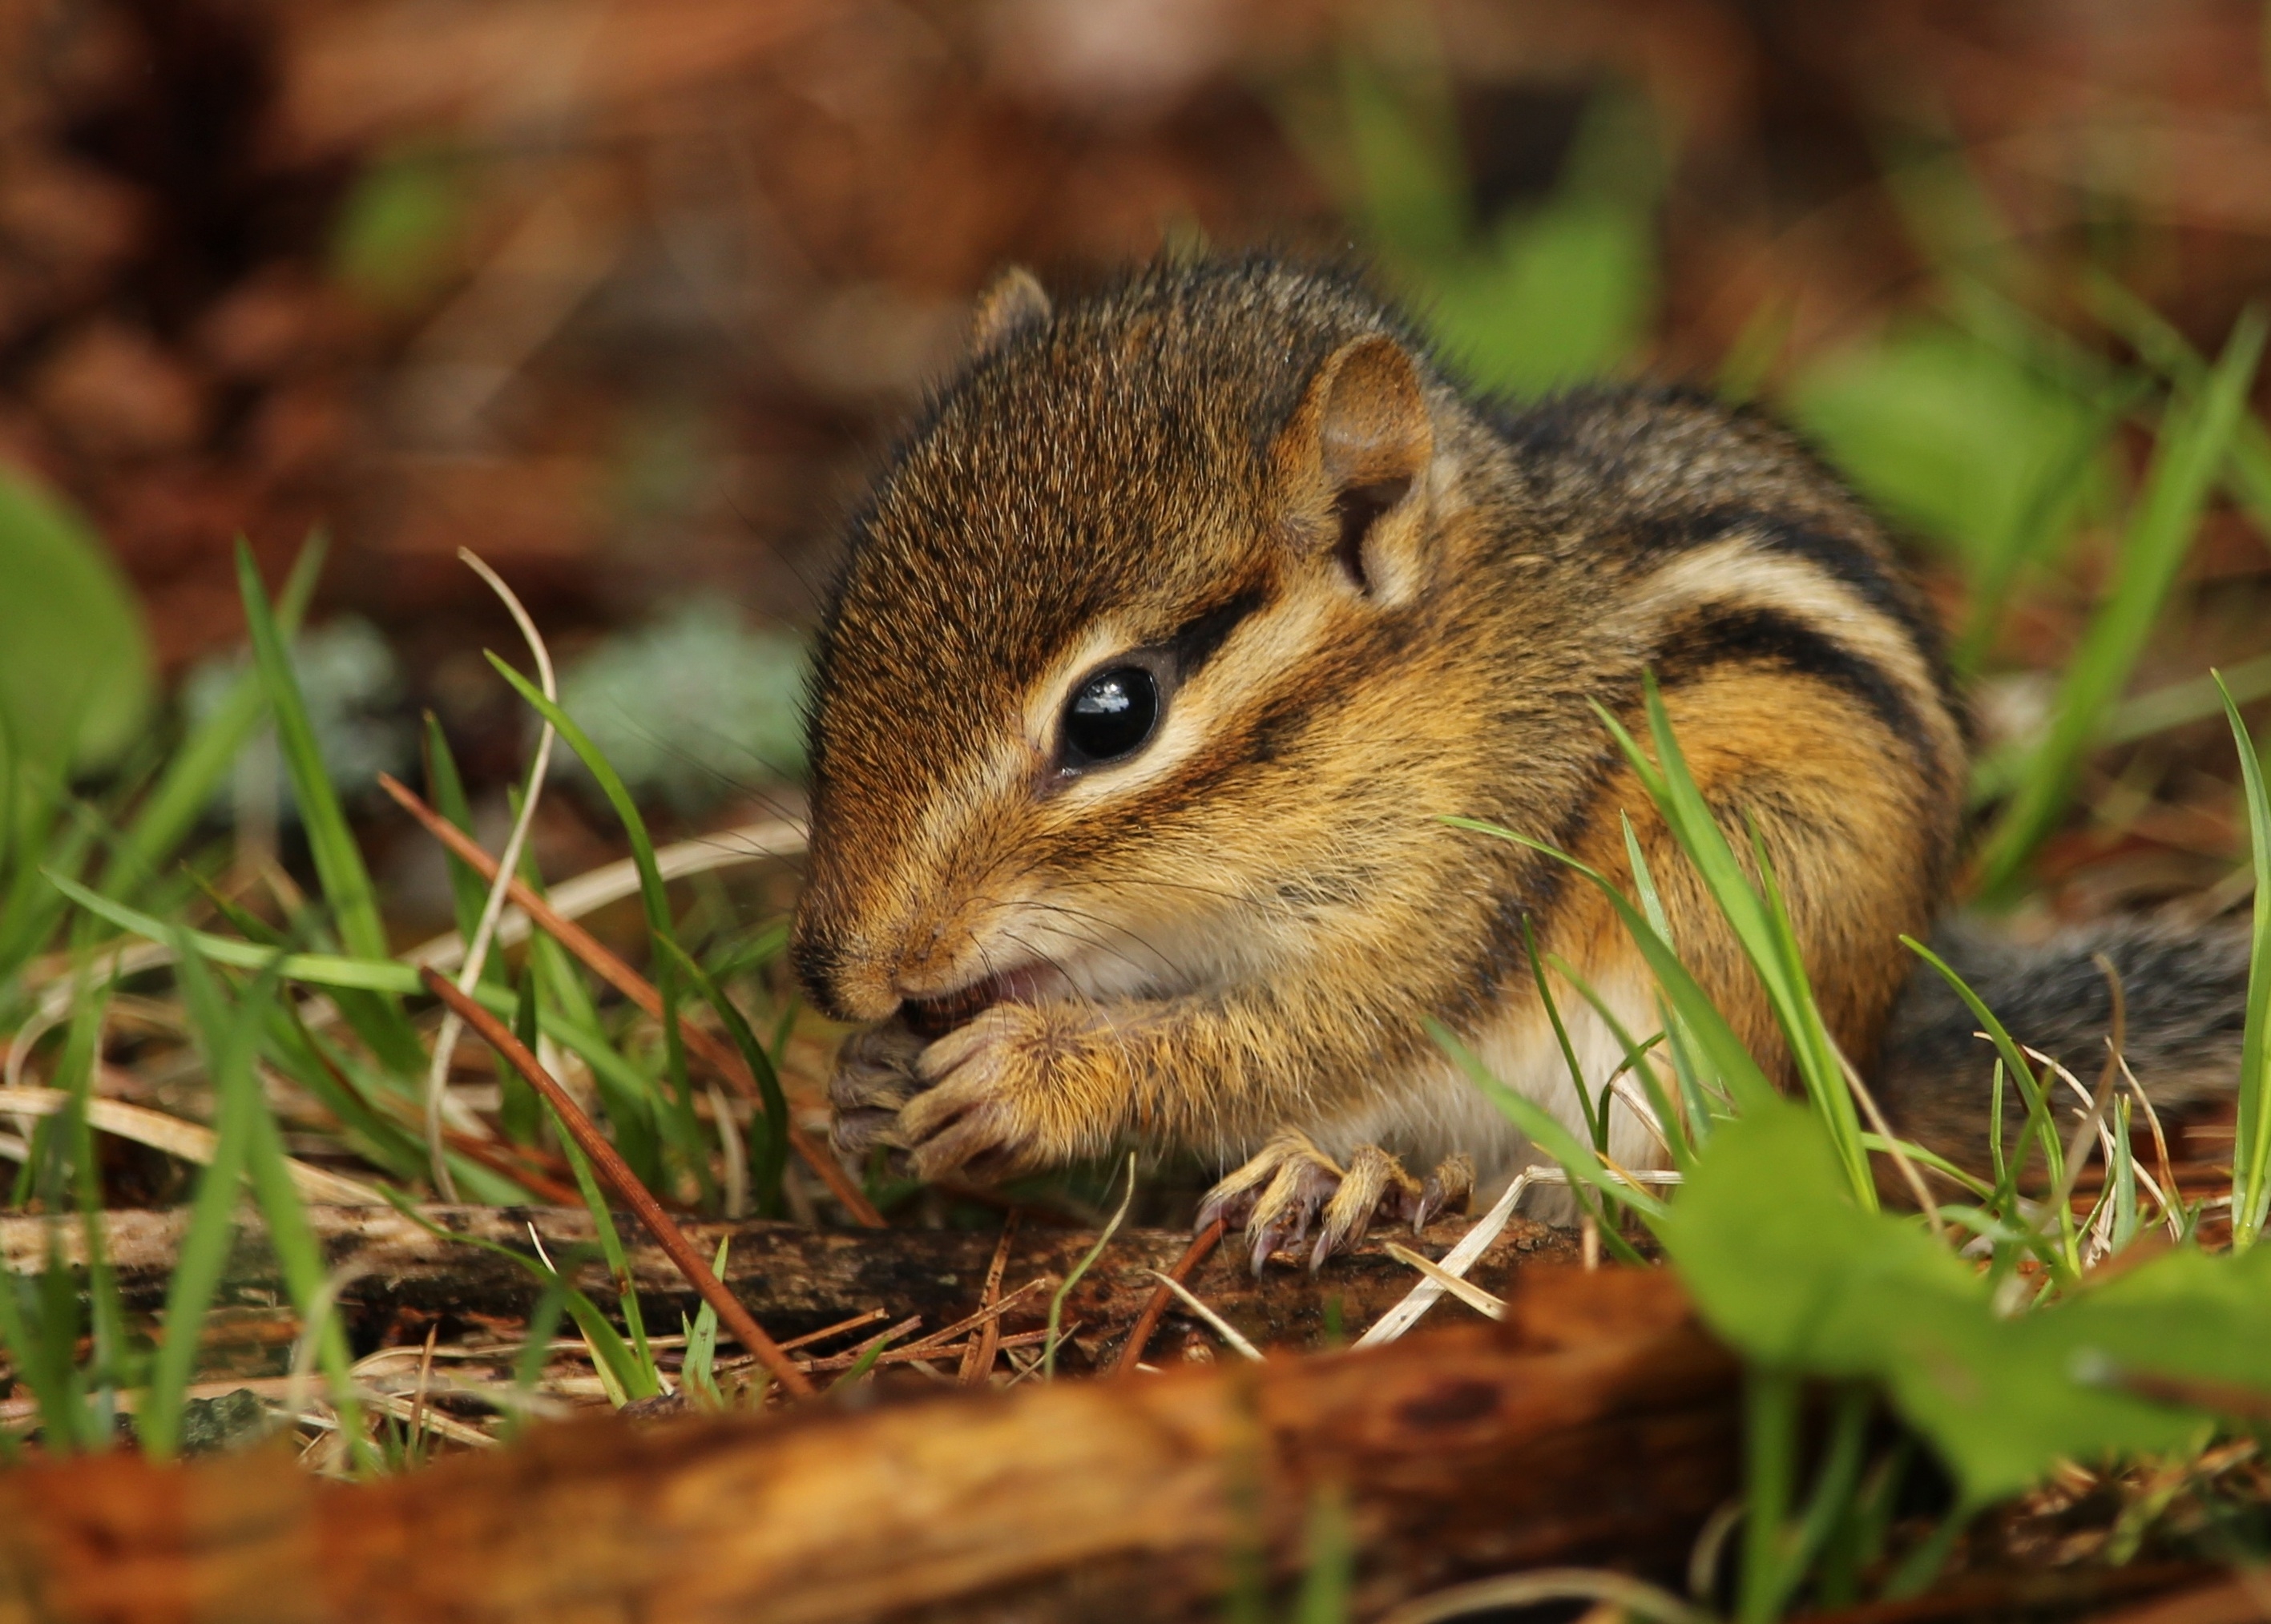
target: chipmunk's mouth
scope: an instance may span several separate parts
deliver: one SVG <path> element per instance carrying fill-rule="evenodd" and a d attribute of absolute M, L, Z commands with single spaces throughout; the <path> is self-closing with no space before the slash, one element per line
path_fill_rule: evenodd
<path fill-rule="evenodd" d="M 1030 1003 L 1048 996 L 1061 996 L 1076 989 L 1072 978 L 1054 964 L 1033 963 L 1010 968 L 959 989 L 931 998 L 907 1000 L 901 1004 L 900 1017 L 912 1032 L 928 1041 L 964 1025 L 996 1003 Z"/>

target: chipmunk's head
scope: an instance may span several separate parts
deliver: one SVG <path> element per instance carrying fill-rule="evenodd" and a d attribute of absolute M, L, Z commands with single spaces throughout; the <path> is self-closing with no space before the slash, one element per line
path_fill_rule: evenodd
<path fill-rule="evenodd" d="M 848 558 L 821 631 L 810 707 L 813 828 L 809 883 L 795 924 L 794 959 L 812 996 L 838 1016 L 873 1020 L 899 1009 L 942 1028 L 996 1000 L 1056 994 L 1107 999 L 1190 990 L 1220 976 L 1264 971 L 1319 912 L 1355 906 L 1366 789 L 1346 780 L 1345 737 L 1408 738 L 1425 720 L 1385 711 L 1366 672 L 1408 633 L 1444 562 L 1452 421 L 1463 409 L 1375 304 L 1343 283 L 1256 264 L 1159 271 L 1060 310 L 1028 274 L 1012 272 L 980 303 L 969 364 L 934 403 L 853 525 Z"/>

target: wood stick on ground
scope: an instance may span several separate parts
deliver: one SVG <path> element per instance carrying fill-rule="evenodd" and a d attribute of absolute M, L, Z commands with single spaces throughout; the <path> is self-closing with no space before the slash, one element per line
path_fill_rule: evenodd
<path fill-rule="evenodd" d="M 570 1095 L 509 1028 L 453 984 L 428 967 L 421 972 L 425 984 L 545 1097 L 599 1173 L 630 1208 L 732 1333 L 793 1394 L 806 1397 L 815 1392 L 808 1379 L 710 1269 L 705 1261 Z"/>
<path fill-rule="evenodd" d="M 559 915 L 516 875 L 508 890 L 510 899 L 589 969 L 613 986 L 652 1018 L 661 1019 L 662 1002 L 654 986 L 578 924 Z M 392 776 L 381 773 L 379 786 L 431 836 L 493 883 L 498 867 L 495 859 Z M 857 1222 L 866 1227 L 885 1227 L 882 1215 L 826 1147 L 791 1123 L 786 1125 L 792 1146 Z M 756 1100 L 761 1093 L 741 1059 L 727 1045 L 681 1014 L 678 1025 L 687 1046 L 745 1099 Z"/>
<path fill-rule="evenodd" d="M 679 1226 L 705 1259 L 730 1240 L 726 1282 L 746 1307 L 776 1337 L 838 1326 L 855 1315 L 877 1324 L 919 1313 L 928 1325 L 949 1324 L 982 1307 L 982 1286 L 999 1233 L 971 1230 L 822 1231 L 776 1220 L 679 1218 Z M 418 1328 L 432 1315 L 512 1322 L 526 1316 L 539 1294 L 526 1272 L 507 1257 L 451 1237 L 527 1255 L 532 1223 L 552 1249 L 590 1248 L 597 1232 L 591 1213 L 576 1207 L 426 1206 L 421 1213 L 439 1235 L 389 1206 L 309 1206 L 308 1219 L 330 1264 L 356 1256 L 366 1270 L 343 1289 L 339 1308 L 358 1337 L 383 1337 L 403 1315 Z M 1413 1277 L 1370 1235 L 1314 1277 L 1289 1261 L 1254 1276 L 1234 1248 L 1219 1248 L 1189 1276 L 1192 1287 L 1258 1345 L 1280 1348 L 1321 1345 L 1332 1301 L 1349 1331 L 1369 1324 L 1406 1296 Z M 1190 1246 L 1187 1233 L 1124 1228 L 1066 1300 L 1065 1318 L 1086 1327 L 1060 1355 L 1076 1369 L 1107 1363 L 1158 1288 L 1153 1270 L 1170 1270 Z M 101 1248 L 127 1313 L 142 1316 L 163 1309 L 188 1225 L 188 1209 L 106 1211 L 101 1217 Z M 1013 1304 L 1001 1322 L 1004 1336 L 1042 1326 L 1046 1297 L 1093 1243 L 1094 1233 L 1022 1225 L 1008 1265 L 1019 1283 L 1038 1276 L 1051 1284 Z M 1468 1277 L 1501 1298 L 1537 1263 L 1577 1260 L 1575 1234 L 1517 1218 L 1475 1263 Z M 0 1263 L 26 1275 L 43 1271 L 53 1247 L 71 1270 L 86 1267 L 86 1233 L 76 1217 L 0 1216 Z M 664 1251 L 634 1222 L 622 1234 L 630 1274 L 650 1312 L 674 1324 L 702 1302 Z M 241 1316 L 272 1313 L 285 1289 L 264 1232 L 249 1224 L 239 1231 L 225 1270 L 227 1300 Z M 1416 1245 L 1441 1257 L 1471 1227 L 1465 1218 L 1439 1218 Z M 575 1273 L 585 1290 L 612 1296 L 614 1283 L 594 1256 Z M 1437 1311 L 1457 1318 L 1468 1311 L 1451 1304 Z M 251 1337 L 242 1325 L 217 1340 Z"/>
<path fill-rule="evenodd" d="M 978 1336 L 972 1337 L 957 1371 L 957 1380 L 964 1387 L 981 1387 L 988 1382 L 999 1352 L 1001 1321 L 998 1313 L 987 1319 Z M 988 1269 L 980 1298 L 980 1313 L 994 1310 L 1001 1299 L 1001 1291 L 1011 1244 L 1018 1226 L 1019 1216 L 1014 1209 L 1008 1216 Z"/>
<path fill-rule="evenodd" d="M 1132 1376 L 1150 1339 L 1174 1300 L 1174 1292 L 1164 1282 L 1155 1290 L 1120 1352 L 1114 1374 Z M 1215 1248 L 1226 1231 L 1225 1222 L 1218 1217 L 1194 1237 L 1184 1254 L 1166 1274 L 1168 1278 L 1182 1284 Z"/>
<path fill-rule="evenodd" d="M 1145 1382 L 1032 1382 L 1009 1391 L 939 1390 L 902 1402 L 637 1426 L 603 1418 L 533 1429 L 522 1441 L 368 1484 L 323 1486 L 268 1451 L 164 1468 L 123 1451 L 0 1474 L 0 1618 L 71 1624 L 195 1617 L 318 1624 L 658 1619 L 696 1624 L 1088 1618 L 1149 1624 L 1216 1619 L 1236 1551 L 1258 1549 L 1275 1583 L 1297 1576 L 1314 1498 L 1329 1485 L 1347 1494 L 1357 1565 L 1353 1617 L 1483 1573 L 1612 1561 L 1648 1573 L 1676 1567 L 1701 1521 L 1737 1486 L 1740 1408 L 1738 1364 L 1695 1327 L 1674 1282 L 1657 1270 L 1531 1275 L 1506 1324 L 1428 1331 L 1372 1352 L 1184 1369 Z"/>

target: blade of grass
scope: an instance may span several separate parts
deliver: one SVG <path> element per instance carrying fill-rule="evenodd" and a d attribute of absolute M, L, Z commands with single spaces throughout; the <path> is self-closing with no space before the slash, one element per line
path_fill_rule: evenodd
<path fill-rule="evenodd" d="M 2096 316 L 2148 365 L 2181 391 L 2196 395 L 2205 388 L 2213 373 L 2209 361 L 2197 352 L 2179 331 L 2143 300 L 2109 274 L 2098 270 L 2086 276 L 2084 289 Z M 2233 435 L 2225 480 L 2234 497 L 2252 514 L 2260 531 L 2271 536 L 2271 432 L 2251 413 L 2241 420 Z"/>
<path fill-rule="evenodd" d="M 498 1117 L 508 1141 L 531 1146 L 540 1142 L 545 1116 L 541 1102 L 532 1088 L 508 1067 L 501 1073 Z M 519 981 L 513 1024 L 517 1035 L 533 1051 L 539 1047 L 540 1023 L 538 978 L 532 968 Z"/>
<path fill-rule="evenodd" d="M 1615 1095 L 1614 1083 L 1618 1074 L 1633 1075 L 1642 1091 L 1654 1129 L 1677 1169 L 1684 1174 L 1691 1170 L 1695 1148 L 1680 1130 L 1679 1115 L 1664 1092 L 1655 1069 L 1647 1063 L 1647 1052 L 1661 1039 L 1662 1032 L 1645 1040 L 1636 1040 L 1605 998 L 1576 969 L 1557 955 L 1547 954 L 1546 964 L 1579 993 L 1615 1039 L 1625 1057 L 1617 1073 L 1605 1080 L 1603 1112 L 1605 1120 Z M 1631 1100 L 1625 1101 L 1628 1110 L 1634 1109 Z"/>
<path fill-rule="evenodd" d="M 681 1390 L 690 1392 L 713 1410 L 723 1411 L 726 1404 L 715 1380 L 714 1367 L 719 1326 L 715 1307 L 704 1301 L 691 1322 L 681 1320 L 685 1330 L 685 1352 L 681 1365 Z M 721 1238 L 712 1263 L 712 1271 L 723 1279 L 727 1269 L 731 1237 Z"/>
<path fill-rule="evenodd" d="M 2053 1188 L 2064 1181 L 2064 1150 L 2058 1141 L 2048 1097 L 2009 1032 L 1963 979 L 1935 952 L 1914 938 L 1903 935 L 1901 942 L 1938 972 L 1980 1023 L 2008 1076 L 2016 1081 L 2029 1113 L 2021 1135 L 2021 1151 L 2015 1160 L 2007 1160 L 1995 1190 L 1994 1209 L 2015 1227 L 2032 1233 L 2036 1228 L 2022 1218 L 2016 1186 L 2027 1163 L 2029 1145 L 2039 1144 L 2044 1155 L 2047 1176 Z M 2067 1283 L 2080 1275 L 2080 1259 L 2070 1210 L 2061 1209 L 2052 1213 L 2059 1233 L 2044 1259 Z M 1999 1116 L 1991 1132 L 1999 1139 L 2002 1126 Z"/>
<path fill-rule="evenodd" d="M 2250 853 L 2256 883 L 2252 914 L 2252 954 L 2246 999 L 2233 1159 L 2232 1243 L 2236 1250 L 2250 1247 L 2260 1238 L 2271 1202 L 2271 1063 L 2267 1063 L 2267 1047 L 2271 1047 L 2271 808 L 2258 751 L 2237 708 L 2227 690 L 2223 697 L 2226 714 L 2239 756 L 2250 831 Z"/>
<path fill-rule="evenodd" d="M 237 569 L 257 671 L 273 718 L 314 862 L 342 942 L 354 954 L 369 958 L 384 958 L 389 950 L 376 892 L 334 792 L 284 642 L 249 547 L 239 542 Z"/>
<path fill-rule="evenodd" d="M 83 908 L 128 932 L 162 945 L 174 945 L 177 938 L 215 963 L 258 971 L 274 957 L 272 948 L 194 930 L 181 930 L 149 914 L 109 898 L 57 873 L 48 873 L 49 882 Z M 368 991 L 398 995 L 422 991 L 417 967 L 391 959 L 294 952 L 284 957 L 281 972 L 285 979 L 338 992 Z"/>
<path fill-rule="evenodd" d="M 580 1247 L 567 1253 L 555 1267 L 537 1241 L 539 1258 L 532 1259 L 498 1243 L 445 1229 L 425 1216 L 400 1191 L 388 1190 L 386 1197 L 398 1213 L 438 1240 L 472 1246 L 508 1260 L 542 1284 L 548 1298 L 554 1292 L 583 1336 L 614 1403 L 621 1405 L 638 1381 L 638 1367 L 628 1345 L 586 1294 L 572 1285 L 570 1277 L 590 1251 Z M 537 1316 L 531 1316 L 531 1342 L 536 1342 Z M 526 1368 L 530 1359 L 525 1348 L 519 1368 Z M 540 1373 L 541 1352 L 534 1362 Z"/>
<path fill-rule="evenodd" d="M 763 1216 L 778 1217 L 782 1202 L 781 1184 L 788 1151 L 788 1108 L 771 1057 L 756 1039 L 745 1017 L 701 965 L 672 939 L 660 939 L 696 989 L 714 1010 L 760 1088 L 765 1134 L 755 1161 L 755 1191 Z"/>
<path fill-rule="evenodd" d="M 852 1364 L 829 1385 L 828 1391 L 833 1393 L 854 1388 L 871 1373 L 891 1344 L 902 1334 L 897 1327 L 876 1336 L 865 1344 Z"/>
<path fill-rule="evenodd" d="M 1546 1012 L 1596 1151 L 1604 1152 L 1607 1150 L 1609 1090 L 1605 1086 L 1597 1112 L 1587 1091 L 1582 1067 L 1554 997 L 1548 986 L 1530 919 L 1525 913 L 1521 920 L 1524 942 L 1539 1001 Z"/>
<path fill-rule="evenodd" d="M 1061 1341 L 1063 1307 L 1071 1291 L 1096 1263 L 1116 1233 L 1131 1206 L 1135 1192 L 1136 1160 L 1132 1151 L 1126 1164 L 1127 1189 L 1119 1206 L 1094 1243 L 1060 1285 L 1050 1301 L 1041 1366 L 1045 1381 L 1054 1379 L 1057 1351 Z"/>
<path fill-rule="evenodd" d="M 1555 1116 L 1503 1084 L 1452 1031 L 1431 1018 L 1425 1022 L 1431 1038 L 1511 1121 L 1565 1169 L 1574 1183 L 1581 1181 L 1620 1201 L 1647 1217 L 1662 1218 L 1670 1210 L 1651 1195 L 1620 1180 Z"/>
<path fill-rule="evenodd" d="M 101 834 L 101 821 L 84 804 L 70 801 L 67 783 L 58 777 L 26 793 L 15 842 L 16 854 L 24 860 L 8 873 L 5 895 L 0 898 L 0 980 L 10 979 L 53 939 L 65 905 L 41 880 L 41 864 L 71 874 L 80 874 Z M 8 821 L 0 810 L 0 827 Z"/>
<path fill-rule="evenodd" d="M 302 825 L 330 913 L 348 953 L 369 960 L 387 958 L 390 949 L 372 882 L 331 781 L 282 636 L 271 608 L 249 547 L 239 541 L 237 573 L 253 646 L 255 663 L 276 729 L 279 746 L 301 813 Z M 387 1067 L 414 1076 L 425 1063 L 425 1051 L 398 1005 L 386 999 L 351 995 L 338 1001 L 342 1013 Z"/>
<path fill-rule="evenodd" d="M 1605 875 L 1545 843 L 1491 823 L 1459 817 L 1446 817 L 1441 820 L 1455 827 L 1510 841 L 1567 865 L 1596 886 L 1618 915 L 1659 983 L 1695 1035 L 1700 1048 L 1741 1109 L 1776 1098 L 1776 1091 L 1746 1047 L 1676 954 Z"/>
<path fill-rule="evenodd" d="M 136 1421 L 144 1449 L 153 1460 L 171 1460 L 178 1451 L 189 1384 L 193 1378 L 203 1325 L 229 1256 L 251 1127 L 250 1113 L 260 1108 L 260 1085 L 252 1063 L 264 1002 L 276 987 L 273 966 L 233 1013 L 227 1010 L 202 958 L 184 946 L 179 958 L 179 984 L 218 1101 L 214 1156 L 201 1175 L 167 1295 L 163 1338 L 152 1368 L 149 1387 Z"/>
<path fill-rule="evenodd" d="M 54 1078 L 69 1101 L 59 1120 L 63 1138 L 71 1149 L 71 1195 L 82 1229 L 91 1338 L 89 1373 L 95 1391 L 98 1419 L 106 1448 L 112 1438 L 117 1394 L 126 1386 L 127 1343 L 123 1304 L 105 1241 L 101 1173 L 89 1114 L 95 1065 L 111 989 L 106 981 L 99 991 L 83 994 L 74 1013 Z M 93 942 L 83 928 L 79 954 L 83 964 L 90 957 Z"/>
<path fill-rule="evenodd" d="M 149 882 L 166 856 L 178 846 L 203 814 L 213 793 L 258 728 L 269 705 L 261 672 L 249 669 L 233 683 L 220 705 L 181 743 L 114 849 L 98 888 L 128 901 Z M 328 539 L 319 531 L 311 534 L 294 563 L 274 611 L 274 627 L 279 639 L 288 640 L 299 629 L 328 551 Z"/>
<path fill-rule="evenodd" d="M 1835 1046 L 1813 994 L 1786 913 L 1781 905 L 1763 844 L 1753 830 L 1757 882 L 1745 873 L 1731 844 L 1692 776 L 1678 743 L 1652 673 L 1643 678 L 1643 703 L 1655 756 L 1652 761 L 1618 719 L 1597 702 L 1595 710 L 1723 913 L 1758 975 L 1783 1033 L 1799 1081 L 1825 1123 L 1856 1200 L 1868 1211 L 1878 1205 L 1874 1183 L 1858 1142 L 1860 1124 L 1844 1084 Z"/>
<path fill-rule="evenodd" d="M 421 744 L 428 786 L 428 799 L 435 812 L 471 839 L 473 832 L 472 812 L 460 774 L 438 718 L 430 711 L 425 714 Z M 454 850 L 444 846 L 444 857 L 450 880 L 455 916 L 460 940 L 471 943 L 477 932 L 488 887 L 484 879 Z M 486 979 L 501 979 L 504 973 L 501 964 L 491 960 L 483 969 Z"/>
<path fill-rule="evenodd" d="M 706 1201 L 713 1201 L 716 1194 L 694 1107 L 694 1092 L 686 1071 L 684 1039 L 678 1017 L 675 971 L 660 944 L 676 941 L 666 891 L 645 823 L 622 778 L 583 729 L 554 700 L 491 652 L 489 662 L 554 730 L 568 742 L 600 788 L 625 830 L 639 874 L 642 903 L 657 950 L 655 986 L 660 1001 L 659 1019 L 672 1085 L 671 1101 L 681 1145 L 693 1153 L 695 1171 Z"/>
<path fill-rule="evenodd" d="M 1679 1120 L 1657 1106 L 1667 1134 L 1679 1137 L 1692 1149 L 1708 1139 L 1712 1114 L 1696 1063 L 1694 1041 L 1674 1009 L 1659 998 L 1658 1004 L 1665 1039 L 1686 1111 Z M 1619 813 L 1623 837 L 1637 895 L 1645 913 L 1659 935 L 1676 950 L 1677 943 L 1649 864 L 1628 816 Z M 1653 1074 L 1642 1072 L 1644 1084 Z"/>
<path fill-rule="evenodd" d="M 376 1470 L 379 1461 L 363 1427 L 344 1329 L 328 1307 L 333 1293 L 328 1265 L 293 1181 L 281 1133 L 264 1096 L 252 1113 L 245 1154 L 255 1197 L 289 1297 L 305 1322 L 321 1321 L 315 1352 L 326 1377 L 331 1401 L 352 1455 L 365 1470 Z"/>
<path fill-rule="evenodd" d="M 1990 902 L 2008 902 L 2020 888 L 2027 863 L 2061 816 L 2100 717 L 2125 687 L 2172 586 L 2242 418 L 2266 335 L 2261 312 L 2251 309 L 2236 323 L 2221 357 L 2195 399 L 2179 401 L 2170 413 L 2097 609 L 2068 667 L 2050 733 L 2030 760 L 2008 804 L 1982 845 L 1977 866 L 1979 895 Z"/>
<path fill-rule="evenodd" d="M 600 1252 L 616 1287 L 619 1307 L 629 1339 L 629 1374 L 624 1388 L 629 1398 L 652 1397 L 662 1391 L 659 1372 L 647 1338 L 642 1306 L 624 1248 L 602 1188 L 585 1154 L 568 1126 L 555 1111 L 553 1118 L 586 1208 L 592 1219 Z"/>

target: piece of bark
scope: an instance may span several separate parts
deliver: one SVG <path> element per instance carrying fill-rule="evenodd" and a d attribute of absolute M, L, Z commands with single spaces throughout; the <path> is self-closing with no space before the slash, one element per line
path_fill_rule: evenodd
<path fill-rule="evenodd" d="M 671 1620 L 1178 1620 L 1215 1617 L 1239 1551 L 1257 1550 L 1280 1582 L 1299 1568 L 1303 1526 L 1320 1491 L 1348 1494 L 1358 1551 L 1358 1616 L 1477 1573 L 1581 1561 L 1663 1568 L 1734 1486 L 1739 1412 L 1736 1363 L 1696 1328 L 1673 1280 L 1658 1271 L 1538 1270 L 1515 1291 L 1508 1323 L 1420 1333 L 1378 1351 L 1225 1364 L 1128 1382 L 1069 1382 L 852 1405 L 825 1402 L 785 1415 L 638 1427 L 601 1419 L 537 1430 L 520 1444 L 365 1486 L 318 1486 L 275 1455 L 163 1469 L 126 1456 L 31 1466 L 0 1476 L 0 1623 L 228 1619 L 269 1624 Z"/>
<path fill-rule="evenodd" d="M 934 1330 L 976 1310 L 999 1231 L 816 1231 L 774 1222 L 686 1223 L 682 1227 L 706 1256 L 731 1238 L 726 1282 L 773 1337 L 789 1338 L 878 1307 L 896 1320 L 917 1314 Z M 354 1258 L 364 1270 L 346 1286 L 341 1300 L 350 1315 L 369 1322 L 399 1314 L 521 1317 L 537 1293 L 527 1272 L 480 1247 L 442 1240 L 390 1208 L 317 1207 L 307 1211 L 333 1269 Z M 1238 1246 L 1220 1248 L 1189 1283 L 1199 1297 L 1262 1347 L 1318 1343 L 1333 1312 L 1351 1338 L 1418 1282 L 1416 1272 L 1385 1255 L 1381 1235 L 1329 1262 L 1317 1276 L 1282 1260 L 1254 1278 Z M 1151 1270 L 1171 1268 L 1188 1242 L 1180 1232 L 1121 1231 L 1068 1298 L 1064 1323 L 1081 1327 L 1068 1352 L 1077 1366 L 1106 1355 L 1126 1334 L 1158 1284 Z M 186 1211 L 107 1212 L 104 1245 L 130 1312 L 147 1313 L 161 1306 L 188 1214 Z M 555 1261 L 594 1236 L 590 1214 L 579 1208 L 436 1207 L 421 1210 L 441 1228 L 532 1255 L 531 1225 Z M 1003 1331 L 1029 1329 L 1045 1320 L 1048 1296 L 1094 1242 L 1092 1233 L 1024 1225 L 1013 1240 L 1004 1277 L 1008 1291 L 1042 1277 L 1050 1284 L 1013 1308 Z M 617 1219 L 652 1324 L 695 1312 L 696 1298 L 664 1255 L 626 1218 Z M 1485 1290 L 1501 1292 L 1523 1259 L 1574 1257 L 1571 1234 L 1517 1218 L 1479 1261 L 1471 1276 Z M 0 1260 L 19 1271 L 43 1270 L 52 1238 L 71 1266 L 84 1259 L 78 1220 L 0 1218 Z M 282 1301 L 280 1276 L 258 1230 L 242 1230 L 225 1278 L 224 1302 L 249 1306 Z M 1468 1228 L 1466 1218 L 1433 1225 L 1418 1246 L 1438 1257 Z M 613 1299 L 603 1268 L 590 1263 L 578 1279 L 603 1302 Z M 1164 1330 L 1152 1343 L 1153 1360 L 1172 1359 L 1175 1341 Z M 1468 1311 L 1444 1305 L 1435 1314 L 1449 1324 Z M 1195 1323 L 1176 1313 L 1170 1325 Z"/>

